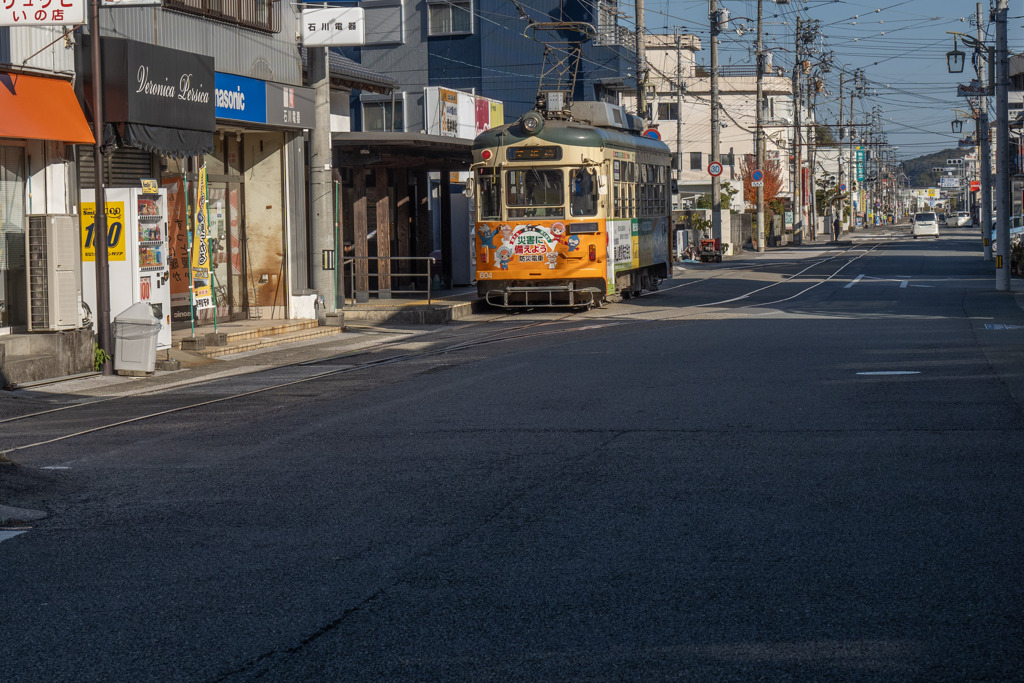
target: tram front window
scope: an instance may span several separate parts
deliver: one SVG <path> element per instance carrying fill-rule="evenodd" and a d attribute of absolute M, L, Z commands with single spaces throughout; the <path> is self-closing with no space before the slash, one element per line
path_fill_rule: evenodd
<path fill-rule="evenodd" d="M 598 199 L 597 192 L 597 184 L 594 176 L 588 168 L 578 168 L 571 171 L 570 178 L 570 211 L 572 216 L 596 216 Z"/>
<path fill-rule="evenodd" d="M 496 220 L 500 219 L 501 201 L 501 193 L 500 180 L 498 176 L 480 175 L 477 182 L 479 199 L 478 202 L 480 220 Z"/>
<path fill-rule="evenodd" d="M 563 172 L 557 169 L 543 169 L 531 168 L 528 169 L 508 171 L 506 175 L 506 200 L 509 218 L 532 217 L 565 218 Z"/>

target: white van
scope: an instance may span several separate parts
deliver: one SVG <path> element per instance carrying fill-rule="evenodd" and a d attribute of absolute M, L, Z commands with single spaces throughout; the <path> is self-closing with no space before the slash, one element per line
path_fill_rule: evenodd
<path fill-rule="evenodd" d="M 939 227 L 937 214 L 933 212 L 919 212 L 914 215 L 911 232 L 912 236 L 916 239 L 919 236 L 926 236 L 931 235 L 939 238 Z"/>

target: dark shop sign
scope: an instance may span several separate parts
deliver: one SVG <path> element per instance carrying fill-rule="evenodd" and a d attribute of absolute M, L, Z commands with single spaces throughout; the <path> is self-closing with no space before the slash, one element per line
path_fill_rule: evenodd
<path fill-rule="evenodd" d="M 214 58 L 135 41 L 103 37 L 102 43 L 105 95 L 105 119 L 112 122 L 125 122 L 170 128 L 211 132 L 216 131 Z"/>

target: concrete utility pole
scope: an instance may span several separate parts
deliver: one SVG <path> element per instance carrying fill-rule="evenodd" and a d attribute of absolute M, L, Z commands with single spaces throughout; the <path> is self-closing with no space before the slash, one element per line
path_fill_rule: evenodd
<path fill-rule="evenodd" d="M 765 166 L 765 143 L 763 127 L 764 107 L 763 84 L 764 65 L 763 60 L 763 0 L 758 0 L 757 5 L 756 68 L 756 115 L 755 136 L 756 166 L 763 174 Z M 758 252 L 765 252 L 765 206 L 764 189 L 763 184 L 756 188 L 757 217 L 756 222 L 757 238 L 755 242 Z"/>
<path fill-rule="evenodd" d="M 720 161 L 719 76 L 718 56 L 719 16 L 719 11 L 716 0 L 709 0 L 709 12 L 711 23 L 711 72 L 710 76 L 711 104 L 711 161 Z M 712 239 L 722 239 L 721 195 L 720 176 L 711 176 L 712 199 Z"/>
<path fill-rule="evenodd" d="M 802 93 L 799 76 L 802 68 L 801 32 L 802 26 L 802 20 L 797 16 L 795 36 L 795 59 L 792 78 L 793 99 L 794 107 L 794 127 L 793 152 L 794 162 L 791 175 L 791 180 L 793 207 L 792 206 L 793 223 L 792 228 L 795 236 L 798 224 L 803 234 L 804 224 L 803 220 L 802 181 L 802 127 L 800 114 Z"/>
<path fill-rule="evenodd" d="M 837 160 L 838 180 L 838 187 L 842 189 L 844 174 L 842 155 L 842 142 L 845 132 L 843 124 L 844 106 L 844 100 L 843 93 L 845 82 L 845 71 L 840 71 L 839 94 L 838 100 L 839 104 L 838 128 L 839 138 L 837 148 L 839 152 Z M 844 206 L 844 198 L 843 191 L 840 189 L 838 196 L 837 210 L 841 225 Z M 838 239 L 837 234 L 833 238 Z"/>
<path fill-rule="evenodd" d="M 95 186 L 93 244 L 95 249 L 96 283 L 96 300 L 97 308 L 95 321 L 98 347 L 112 358 L 114 354 L 111 336 L 108 239 L 103 176 L 103 156 L 102 145 L 104 133 L 103 81 L 100 39 L 99 0 L 94 0 L 90 6 L 90 44 L 92 79 L 94 143 L 94 158 Z M 107 359 L 101 367 L 102 375 L 113 375 L 112 363 Z"/>
<path fill-rule="evenodd" d="M 637 115 L 643 119 L 646 127 L 650 119 L 647 114 L 646 90 L 648 79 L 646 57 L 645 32 L 645 13 L 644 0 L 636 0 L 636 54 L 637 60 L 636 71 L 637 99 Z"/>
<path fill-rule="evenodd" d="M 1009 169 L 1008 83 L 1007 14 L 1008 4 L 1007 0 L 996 0 L 995 14 L 996 34 L 996 116 L 998 121 L 996 158 L 997 168 L 996 196 L 997 206 L 997 220 L 996 291 L 1010 291 L 1010 246 L 1009 242 L 1010 194 Z"/>
<path fill-rule="evenodd" d="M 992 229 L 991 156 L 988 119 L 988 95 L 980 97 L 979 110 L 975 119 L 975 129 L 978 147 L 979 161 L 981 165 L 981 207 L 980 216 L 984 257 L 984 261 L 992 261 L 993 257 L 990 238 Z M 986 93 L 993 84 L 987 82 L 987 65 L 983 59 L 984 51 L 978 51 L 978 60 L 976 60 L 976 75 L 984 86 Z M 980 45 L 983 41 L 982 6 L 979 1 L 976 6 L 976 21 L 977 39 Z"/>
<path fill-rule="evenodd" d="M 313 287 L 323 299 L 324 313 L 335 313 L 338 308 L 337 275 L 342 269 L 343 253 L 337 247 L 335 238 L 332 172 L 332 147 L 330 125 L 330 100 L 329 47 L 309 47 L 308 52 L 309 76 L 315 90 L 315 126 L 312 131 L 312 146 L 310 168 L 311 188 L 313 272 Z M 314 262 L 319 255 L 321 264 Z"/>
<path fill-rule="evenodd" d="M 675 41 L 677 52 L 677 78 L 676 89 L 677 93 L 676 134 L 676 175 L 677 205 L 682 204 L 678 199 L 680 194 L 679 189 L 682 177 L 683 163 L 682 140 L 682 113 L 684 85 L 684 79 L 682 69 L 682 62 L 681 39 L 678 28 L 675 29 Z"/>

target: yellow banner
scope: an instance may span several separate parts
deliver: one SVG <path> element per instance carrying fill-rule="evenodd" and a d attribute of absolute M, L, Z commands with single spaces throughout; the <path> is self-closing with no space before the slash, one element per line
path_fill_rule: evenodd
<path fill-rule="evenodd" d="M 210 281 L 210 264 L 207 201 L 207 171 L 205 163 L 199 172 L 197 199 L 194 216 L 194 227 L 192 244 L 191 263 L 193 280 Z"/>
<path fill-rule="evenodd" d="M 107 245 L 108 261 L 126 261 L 125 206 L 124 202 L 105 202 L 105 209 L 107 220 Z M 80 219 L 81 231 L 82 261 L 96 261 L 95 202 L 82 202 Z"/>

